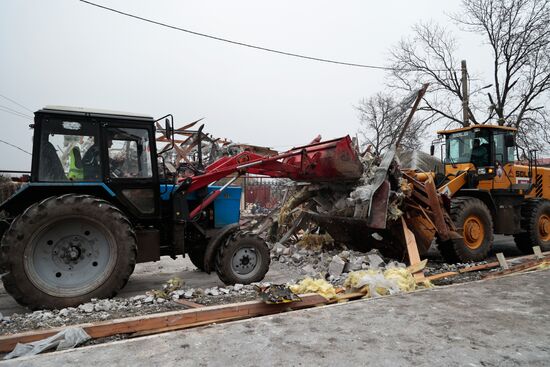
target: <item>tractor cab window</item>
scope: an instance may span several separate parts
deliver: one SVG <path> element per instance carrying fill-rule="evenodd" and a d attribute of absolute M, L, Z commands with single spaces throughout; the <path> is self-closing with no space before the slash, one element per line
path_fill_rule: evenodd
<path fill-rule="evenodd" d="M 148 130 L 144 129 L 126 128 L 109 128 L 107 132 L 107 142 L 109 161 L 109 169 L 110 177 L 115 178 L 152 178 L 152 168 L 149 144 L 149 135 Z"/>
<path fill-rule="evenodd" d="M 482 130 L 477 132 L 470 130 L 449 134 L 447 138 L 446 145 L 447 154 L 446 163 L 452 164 L 461 163 L 472 163 L 477 167 L 489 166 L 491 161 L 491 156 L 490 133 Z"/>
<path fill-rule="evenodd" d="M 42 122 L 41 135 L 38 164 L 38 180 L 50 182 L 65 181 L 96 181 L 101 180 L 99 160 L 95 163 L 97 166 L 97 173 L 85 159 L 87 153 L 95 146 L 97 146 L 99 130 L 97 124 L 91 123 L 83 123 L 76 121 L 68 121 L 53 119 L 47 119 Z"/>

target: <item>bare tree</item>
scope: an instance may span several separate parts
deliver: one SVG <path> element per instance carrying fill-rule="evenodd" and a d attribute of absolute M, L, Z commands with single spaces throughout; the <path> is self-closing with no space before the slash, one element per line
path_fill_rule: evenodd
<path fill-rule="evenodd" d="M 380 154 L 396 142 L 401 131 L 406 117 L 405 113 L 410 106 L 411 102 L 411 98 L 417 95 L 413 94 L 409 97 L 398 103 L 392 96 L 382 93 L 378 93 L 370 98 L 361 100 L 358 106 L 356 107 L 359 112 L 360 126 L 359 133 L 361 136 L 365 146 L 371 145 L 374 153 Z M 400 144 L 404 149 L 409 150 L 419 149 L 423 143 L 421 142 L 428 125 L 425 118 L 421 119 L 414 118 L 406 131 Z"/>
<path fill-rule="evenodd" d="M 423 109 L 444 117 L 451 123 L 459 123 L 463 125 L 491 123 L 516 127 L 531 137 L 524 137 L 524 141 L 542 139 L 550 142 L 546 134 L 535 136 L 530 128 L 549 128 L 550 124 L 544 100 L 550 89 L 550 0 L 462 0 L 462 13 L 452 16 L 462 30 L 482 35 L 492 54 L 492 74 L 489 80 L 471 79 L 469 120 L 465 123 L 460 116 L 462 96 L 456 39 L 451 32 L 434 23 L 422 23 L 415 26 L 413 36 L 402 40 L 391 52 L 395 70 L 390 77 L 390 84 L 398 89 L 411 90 L 412 86 L 427 82 L 431 83 L 430 93 L 426 95 Z"/>

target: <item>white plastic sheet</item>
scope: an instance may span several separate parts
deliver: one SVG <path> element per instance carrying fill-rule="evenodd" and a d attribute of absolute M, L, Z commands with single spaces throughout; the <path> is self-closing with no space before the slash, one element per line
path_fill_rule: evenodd
<path fill-rule="evenodd" d="M 18 343 L 12 352 L 6 355 L 3 359 L 10 359 L 25 356 L 30 356 L 35 355 L 47 350 L 55 348 L 58 351 L 67 349 L 71 349 L 92 338 L 81 328 L 71 327 L 64 330 L 52 336 L 35 342 L 22 344 Z"/>

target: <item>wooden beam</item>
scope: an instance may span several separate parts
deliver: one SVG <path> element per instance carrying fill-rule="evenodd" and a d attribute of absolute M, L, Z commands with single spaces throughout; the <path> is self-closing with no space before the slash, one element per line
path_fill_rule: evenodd
<path fill-rule="evenodd" d="M 120 334 L 131 334 L 143 331 L 164 329 L 178 326 L 187 327 L 217 322 L 224 320 L 238 318 L 246 318 L 279 313 L 291 310 L 306 308 L 329 303 L 325 298 L 317 294 L 300 295 L 301 301 L 283 304 L 268 305 L 261 301 L 254 301 L 190 309 L 111 320 L 101 322 L 72 325 L 72 327 L 82 327 L 93 339 Z M 29 343 L 49 337 L 65 329 L 67 327 L 58 327 L 52 329 L 31 331 L 15 334 L 0 336 L 0 352 L 11 352 L 17 343 Z"/>
<path fill-rule="evenodd" d="M 182 299 L 178 299 L 173 301 L 177 303 L 186 306 L 190 308 L 200 308 L 205 307 L 204 305 L 200 304 L 190 301 Z"/>
<path fill-rule="evenodd" d="M 535 259 L 537 260 L 528 261 L 519 265 L 513 266 L 501 271 L 490 273 L 483 277 L 483 279 L 490 279 L 502 276 L 519 272 L 531 270 L 538 268 L 541 265 L 548 264 L 550 261 L 543 259 Z"/>
<path fill-rule="evenodd" d="M 413 233 L 408 227 L 405 220 L 402 215 L 401 218 L 405 240 L 407 248 L 408 258 L 409 256 L 410 267 L 414 267 L 418 266 L 421 262 L 417 244 Z M 422 268 L 419 272 L 413 273 L 413 276 L 417 282 L 424 281 L 425 277 Z"/>
<path fill-rule="evenodd" d="M 427 280 L 432 281 L 441 279 L 457 275 L 460 273 L 458 272 L 450 271 L 452 272 L 447 272 L 436 274 L 429 276 L 426 277 Z"/>
<path fill-rule="evenodd" d="M 497 253 L 496 256 L 501 268 L 506 269 L 504 270 L 509 269 L 509 266 L 503 253 Z"/>

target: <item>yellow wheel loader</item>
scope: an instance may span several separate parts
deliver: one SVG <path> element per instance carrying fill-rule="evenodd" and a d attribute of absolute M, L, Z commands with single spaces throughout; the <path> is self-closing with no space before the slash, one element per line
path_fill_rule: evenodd
<path fill-rule="evenodd" d="M 438 191 L 450 198 L 450 215 L 461 237 L 443 241 L 438 239 L 438 248 L 447 261 L 453 262 L 476 261 L 483 260 L 491 249 L 493 242 L 493 234 L 513 235 L 517 246 L 523 253 L 532 253 L 532 246 L 550 247 L 550 168 L 537 167 L 536 151 L 523 152 L 526 164 L 519 164 L 516 159 L 519 148 L 515 144 L 516 128 L 488 125 L 473 125 L 468 127 L 437 132 L 445 138 L 441 154 L 445 151 L 445 171 L 435 175 Z M 431 153 L 434 154 L 436 146 L 432 145 Z"/>

